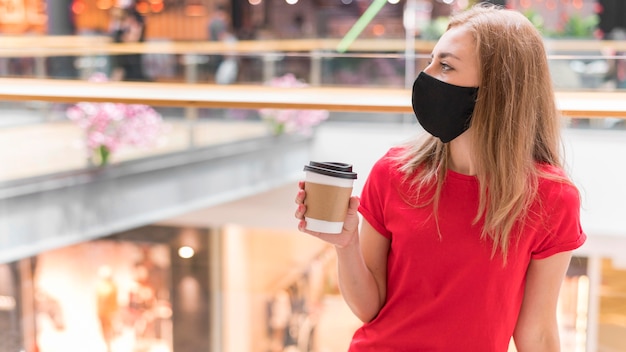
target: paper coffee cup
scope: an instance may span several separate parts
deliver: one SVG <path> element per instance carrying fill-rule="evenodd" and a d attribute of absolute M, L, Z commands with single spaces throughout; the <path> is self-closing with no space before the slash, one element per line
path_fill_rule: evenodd
<path fill-rule="evenodd" d="M 305 165 L 304 170 L 306 172 L 305 185 L 306 196 L 305 200 L 306 210 L 305 217 L 307 230 L 328 233 L 340 233 L 342 230 L 350 199 L 352 192 L 354 180 L 357 178 L 357 174 L 352 171 L 352 165 L 343 163 L 333 162 L 317 162 L 311 161 L 309 165 Z"/>

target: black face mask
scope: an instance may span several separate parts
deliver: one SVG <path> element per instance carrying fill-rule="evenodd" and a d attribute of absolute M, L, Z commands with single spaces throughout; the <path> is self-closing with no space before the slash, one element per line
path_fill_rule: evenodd
<path fill-rule="evenodd" d="M 416 79 L 413 86 L 412 97 L 412 106 L 418 121 L 423 128 L 432 135 L 439 138 L 443 143 L 447 143 L 459 136 L 469 128 L 472 115 L 475 106 L 478 88 L 474 87 L 463 87 L 450 84 L 439 80 L 423 72 L 421 72 Z"/>

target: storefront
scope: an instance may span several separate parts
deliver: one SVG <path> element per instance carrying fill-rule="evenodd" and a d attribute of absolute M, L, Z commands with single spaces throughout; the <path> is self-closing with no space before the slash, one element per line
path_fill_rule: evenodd
<path fill-rule="evenodd" d="M 29 352 L 106 351 L 148 351 L 157 352 L 195 350 L 209 350 L 209 303 L 207 244 L 207 230 L 181 229 L 162 227 L 147 227 L 125 233 L 49 251 L 21 261 L 0 266 L 0 352 L 14 352 L 22 349 Z M 177 250 L 185 243 L 193 243 L 194 253 L 178 254 Z"/>

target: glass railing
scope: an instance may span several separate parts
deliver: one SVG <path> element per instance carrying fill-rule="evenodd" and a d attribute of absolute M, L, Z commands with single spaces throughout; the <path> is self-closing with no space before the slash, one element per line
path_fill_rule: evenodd
<path fill-rule="evenodd" d="M 100 120 L 109 127 L 96 128 L 97 121 L 83 127 L 85 120 L 67 118 L 77 106 L 85 109 L 107 109 L 110 104 L 93 104 L 89 103 L 73 104 L 26 103 L 20 104 L 5 102 L 0 109 L 4 115 L 0 128 L 0 163 L 11 166 L 0 169 L 0 182 L 97 167 L 102 165 L 101 153 L 95 145 L 99 139 L 110 148 L 107 164 L 113 164 L 200 148 L 229 143 L 245 139 L 261 138 L 269 135 L 270 129 L 255 117 L 256 111 L 246 110 L 196 109 L 196 119 L 187 119 L 181 108 L 158 107 L 153 109 L 146 106 L 136 108 L 154 110 L 157 121 L 148 116 L 128 122 L 109 119 Z M 130 110 L 124 107 L 119 110 Z M 24 147 L 16 148 L 19 144 Z"/>
<path fill-rule="evenodd" d="M 378 45 L 387 52 L 375 52 L 377 46 L 372 46 L 368 53 L 364 47 L 360 52 L 337 53 L 332 50 L 332 42 L 292 41 L 276 41 L 267 46 L 266 51 L 250 52 L 246 42 L 237 52 L 215 53 L 199 44 L 162 43 L 133 46 L 122 50 L 119 45 L 102 46 L 104 44 L 64 47 L 57 43 L 46 48 L 18 47 L 0 49 L 0 77 L 13 78 L 67 79 L 85 81 L 98 77 L 108 80 L 115 80 L 115 64 L 123 61 L 130 65 L 142 65 L 128 68 L 132 72 L 142 71 L 150 84 L 169 83 L 243 85 L 281 85 L 298 84 L 318 87 L 399 89 L 410 87 L 414 76 L 428 63 L 429 55 L 423 53 L 431 42 L 419 44 L 420 51 L 410 58 L 399 50 L 398 42 L 392 41 L 393 46 Z M 76 105 L 62 102 L 12 101 L 0 101 L 0 108 L 4 112 L 0 132 L 7 137 L 0 143 L 10 143 L 27 138 L 42 126 L 46 132 L 57 129 L 60 133 L 42 132 L 56 148 L 34 146 L 29 150 L 35 157 L 28 159 L 36 166 L 19 168 L 1 173 L 0 179 L 4 180 L 51 172 L 56 168 L 64 170 L 88 166 L 79 146 L 85 138 L 76 124 L 68 119 L 68 111 Z M 242 108 L 198 108 L 179 106 L 152 106 L 161 116 L 167 128 L 158 146 L 140 151 L 133 149 L 117 153 L 113 160 L 120 161 L 185 149 L 190 147 L 251 136 L 239 132 L 249 130 L 237 127 L 244 124 L 255 130 L 254 135 L 262 134 L 261 116 L 258 109 Z M 603 55 L 597 41 L 589 41 L 591 48 L 574 53 L 568 45 L 562 53 L 552 49 L 548 60 L 557 92 L 623 92 L 626 85 L 626 56 L 619 52 Z M 624 129 L 626 119 L 613 116 L 593 116 L 589 118 L 566 119 L 569 128 Z M 361 115 L 329 109 L 330 120 L 335 121 L 362 119 L 369 121 L 388 121 L 386 117 L 372 117 L 376 114 Z M 64 153 L 66 162 L 60 163 L 45 154 L 52 151 Z M 3 163 L 13 165 L 16 157 L 3 154 Z M 281 45 L 287 48 L 299 47 L 298 51 L 276 52 Z M 402 122 L 413 120 L 408 116 L 393 119 Z M 288 74 L 299 82 L 286 82 Z M 202 131 L 216 131 L 218 138 Z M 257 42 L 253 47 L 262 50 L 263 46 Z"/>
<path fill-rule="evenodd" d="M 212 83 L 217 80 L 224 83 L 259 84 L 286 73 L 291 73 L 313 85 L 404 87 L 414 74 L 426 65 L 435 42 L 416 40 L 415 51 L 406 53 L 406 41 L 396 39 L 358 40 L 344 52 L 337 52 L 338 40 L 310 39 L 296 40 L 244 41 L 232 43 L 154 41 L 136 44 L 115 44 L 107 42 L 106 37 L 65 37 L 56 41 L 13 38 L 0 49 L 0 77 L 22 77 L 88 79 L 94 72 L 101 72 L 117 80 L 120 76 L 113 72 L 120 67 L 127 67 L 131 77 L 126 79 L 162 82 Z M 557 89 L 611 88 L 610 81 L 617 80 L 613 88 L 624 88 L 625 80 L 618 72 L 626 57 L 626 43 L 621 41 L 577 40 L 547 40 L 546 45 Z M 229 63 L 234 61 L 238 65 L 234 71 Z M 220 65 L 224 74 L 216 77 Z M 135 72 L 142 72 L 139 78 Z M 234 76 L 226 74 L 234 72 Z"/>

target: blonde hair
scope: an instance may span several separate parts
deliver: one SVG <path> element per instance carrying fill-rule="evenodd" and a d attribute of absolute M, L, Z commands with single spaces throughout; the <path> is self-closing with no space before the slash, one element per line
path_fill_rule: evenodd
<path fill-rule="evenodd" d="M 536 199 L 538 179 L 542 172 L 535 166 L 538 162 L 561 167 L 560 150 L 560 124 L 542 36 L 523 15 L 517 12 L 486 4 L 480 4 L 451 18 L 448 29 L 462 26 L 470 32 L 475 40 L 480 69 L 480 81 L 476 104 L 471 123 L 472 133 L 473 156 L 480 188 L 478 209 L 474 222 L 484 219 L 482 238 L 490 237 L 493 242 L 492 257 L 499 248 L 506 262 L 512 230 L 517 222 L 526 220 L 528 207 Z M 410 180 L 416 191 L 426 189 L 435 190 L 434 195 L 421 205 L 433 203 L 436 217 L 440 192 L 448 167 L 449 146 L 429 135 L 423 142 L 409 144 L 398 160 L 405 177 Z"/>

